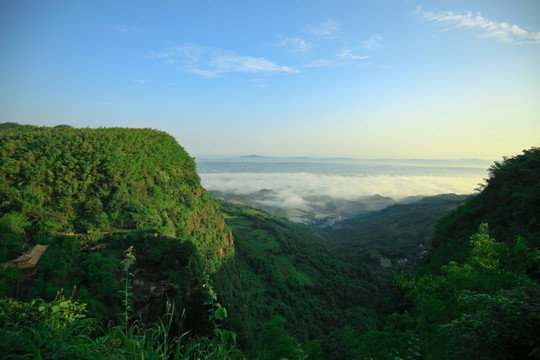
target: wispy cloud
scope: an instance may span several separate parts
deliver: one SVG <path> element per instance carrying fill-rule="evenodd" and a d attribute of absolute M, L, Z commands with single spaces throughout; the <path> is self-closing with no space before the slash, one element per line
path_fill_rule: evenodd
<path fill-rule="evenodd" d="M 265 88 L 267 87 L 267 84 L 265 83 L 265 79 L 261 78 L 254 78 L 256 79 L 251 79 L 250 82 L 254 84 L 258 87 Z"/>
<path fill-rule="evenodd" d="M 312 44 L 311 42 L 300 37 L 293 37 L 291 38 L 286 38 L 274 44 L 274 46 L 283 47 L 289 48 L 295 51 L 306 52 L 307 52 L 312 49 Z"/>
<path fill-rule="evenodd" d="M 481 37 L 492 38 L 502 43 L 515 44 L 533 44 L 540 45 L 540 31 L 532 32 L 526 30 L 517 25 L 504 22 L 497 22 L 483 17 L 479 11 L 474 15 L 471 11 L 464 13 L 458 13 L 450 11 L 438 12 L 437 13 L 425 11 L 420 11 L 421 17 L 435 25 L 445 25 L 458 28 L 466 28 L 480 30 Z"/>
<path fill-rule="evenodd" d="M 318 59 L 302 66 L 306 68 L 311 68 L 337 66 L 344 66 L 354 64 L 366 64 L 359 61 L 365 60 L 369 58 L 369 56 L 359 55 L 354 54 L 352 49 L 344 47 L 336 53 L 334 58 L 330 59 L 326 59 L 322 58 Z"/>
<path fill-rule="evenodd" d="M 134 79 L 133 81 L 140 84 L 147 84 L 151 82 L 151 80 L 149 79 Z"/>
<path fill-rule="evenodd" d="M 372 50 L 378 48 L 383 47 L 382 40 L 383 42 L 383 37 L 376 33 L 371 36 L 367 39 L 362 42 L 362 45 L 364 49 Z"/>
<path fill-rule="evenodd" d="M 322 23 L 314 25 L 309 28 L 309 33 L 315 37 L 326 38 L 330 38 L 334 36 L 336 32 L 340 29 L 341 25 L 339 22 L 333 19 L 327 19 Z"/>
<path fill-rule="evenodd" d="M 169 64 L 183 63 L 184 64 L 194 64 L 199 62 L 203 55 L 208 51 L 204 48 L 194 44 L 186 44 L 182 45 L 171 47 L 158 52 L 155 52 L 150 55 L 151 58 L 159 59 Z"/>
<path fill-rule="evenodd" d="M 347 48 L 343 48 L 335 55 L 338 57 L 343 59 L 356 60 L 364 60 L 369 58 L 369 56 L 362 56 L 353 54 L 351 49 Z"/>
<path fill-rule="evenodd" d="M 196 68 L 187 68 L 186 71 L 190 73 L 198 75 L 203 77 L 212 78 L 217 78 L 221 72 L 213 70 L 207 70 Z"/>
<path fill-rule="evenodd" d="M 303 67 L 327 67 L 331 66 L 335 64 L 335 61 L 334 61 L 327 59 L 318 59 L 316 60 L 315 60 L 310 63 L 303 65 Z"/>
<path fill-rule="evenodd" d="M 240 56 L 229 50 L 218 50 L 213 53 L 211 58 L 207 63 L 219 72 L 284 72 L 288 73 L 296 71 L 291 67 L 278 65 L 264 58 L 248 56 Z"/>
<path fill-rule="evenodd" d="M 299 72 L 296 68 L 277 64 L 265 58 L 239 55 L 228 49 L 210 48 L 204 47 L 193 44 L 186 44 L 162 50 L 164 51 L 152 53 L 150 57 L 161 60 L 168 64 L 179 66 L 182 70 L 202 76 L 207 77 L 217 77 L 221 74 L 234 72 L 239 73 L 292 73 Z"/>

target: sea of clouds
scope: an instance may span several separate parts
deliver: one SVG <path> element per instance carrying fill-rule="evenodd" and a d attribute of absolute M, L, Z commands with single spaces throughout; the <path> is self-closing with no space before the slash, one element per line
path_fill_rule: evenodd
<path fill-rule="evenodd" d="M 239 194 L 249 194 L 264 189 L 271 189 L 279 196 L 269 201 L 279 203 L 281 207 L 300 208 L 304 206 L 307 198 L 318 196 L 327 196 L 332 198 L 345 199 L 353 201 L 368 196 L 379 195 L 399 200 L 413 196 L 429 196 L 448 193 L 463 194 L 473 194 L 486 177 L 486 172 L 478 168 L 476 171 L 454 174 L 432 175 L 428 174 L 394 175 L 384 174 L 363 176 L 357 175 L 324 174 L 303 172 L 298 173 L 284 172 L 267 173 L 245 172 L 224 172 L 200 173 L 203 186 L 208 190 L 216 190 Z"/>

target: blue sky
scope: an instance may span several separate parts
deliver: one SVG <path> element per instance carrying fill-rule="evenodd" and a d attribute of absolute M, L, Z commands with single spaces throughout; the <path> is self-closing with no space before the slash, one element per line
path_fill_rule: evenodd
<path fill-rule="evenodd" d="M 120 126 L 157 128 L 173 135 L 193 156 L 258 154 L 272 156 L 298 156 L 374 158 L 482 158 L 495 160 L 520 153 L 522 149 L 540 145 L 540 2 L 536 0 L 502 1 L 278 1 L 95 1 L 2 0 L 0 8 L 0 121 L 49 126 L 67 124 L 78 127 Z"/>

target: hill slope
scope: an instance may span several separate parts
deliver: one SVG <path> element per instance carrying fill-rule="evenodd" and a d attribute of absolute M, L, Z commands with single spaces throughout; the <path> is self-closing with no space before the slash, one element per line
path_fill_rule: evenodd
<path fill-rule="evenodd" d="M 396 278 L 392 295 L 385 300 L 386 309 L 392 309 L 381 325 L 363 334 L 353 333 L 344 348 L 357 358 L 475 359 L 537 359 L 540 355 L 540 251 L 539 247 L 540 221 L 540 149 L 532 148 L 519 155 L 492 166 L 487 184 L 480 193 L 470 198 L 439 221 L 426 265 L 421 267 L 418 273 L 409 278 L 402 276 Z"/>
<path fill-rule="evenodd" d="M 529 248 L 540 248 L 540 148 L 532 148 L 524 151 L 521 155 L 510 158 L 506 158 L 501 162 L 497 162 L 490 168 L 489 177 L 481 193 L 467 200 L 464 204 L 443 217 L 438 224 L 433 241 L 432 250 L 429 255 L 426 269 L 437 272 L 440 267 L 447 264 L 451 261 L 464 261 L 470 253 L 471 247 L 468 240 L 478 229 L 481 223 L 488 223 L 490 228 L 490 234 L 499 241 L 510 245 L 514 243 L 518 235 L 526 238 Z"/>
<path fill-rule="evenodd" d="M 392 268 L 398 265 L 401 270 L 413 273 L 421 262 L 422 257 L 430 246 L 437 222 L 441 217 L 462 203 L 468 196 L 450 194 L 422 198 L 416 202 L 408 204 L 396 204 L 379 211 L 374 211 L 368 214 L 340 222 L 335 228 L 321 231 L 326 239 L 325 245 L 344 255 L 348 260 L 367 271 L 374 271 L 387 269 L 386 273 L 390 276 Z"/>
<path fill-rule="evenodd" d="M 371 284 L 336 254 L 314 239 L 320 236 L 306 227 L 253 208 L 223 202 L 221 206 L 226 216 L 226 222 L 232 229 L 235 239 L 235 257 L 228 260 L 218 274 L 216 285 L 224 303 L 230 310 L 232 324 L 249 347 L 253 346 L 257 331 L 263 323 L 278 315 L 285 319 L 289 330 L 301 341 L 317 338 L 325 338 L 334 330 L 347 324 L 354 324 L 359 329 L 363 329 L 375 319 L 373 308 L 376 291 Z"/>
<path fill-rule="evenodd" d="M 121 262 L 124 252 L 131 247 L 137 261 L 131 266 L 135 278 L 130 285 L 134 295 L 131 301 L 132 315 L 145 323 L 155 321 L 166 311 L 165 304 L 169 301 L 186 310 L 188 319 L 182 322 L 191 329 L 205 330 L 206 318 L 202 291 L 203 273 L 212 274 L 222 265 L 224 258 L 233 254 L 232 235 L 218 206 L 201 187 L 194 161 L 171 135 L 155 130 L 115 128 L 82 129 L 60 126 L 54 128 L 3 124 L 0 128 L 0 263 L 12 260 L 36 243 L 50 245 L 39 261 L 37 275 L 18 280 L 17 292 L 13 293 L 13 279 L 18 276 L 16 269 L 10 268 L 0 272 L 0 296 L 14 295 L 22 299 L 40 298 L 50 301 L 63 292 L 88 305 L 89 315 L 103 321 L 121 322 L 118 315 L 124 305 L 118 292 L 121 287 L 120 279 L 125 271 Z M 182 320 L 178 314 L 177 325 Z"/>
<path fill-rule="evenodd" d="M 30 243 L 39 241 L 39 235 L 48 236 L 58 232 L 84 234 L 88 238 L 103 231 L 134 229 L 153 229 L 163 236 L 181 239 L 190 239 L 198 249 L 209 272 L 213 272 L 232 241 L 230 233 L 216 204 L 206 194 L 200 184 L 194 161 L 176 141 L 172 136 L 157 130 L 112 128 L 106 129 L 76 129 L 65 126 L 53 128 L 11 125 L 2 127 L 0 132 L 0 225 L 4 234 L 10 233 Z M 20 255 L 21 247 L 2 247 L 0 258 Z"/>

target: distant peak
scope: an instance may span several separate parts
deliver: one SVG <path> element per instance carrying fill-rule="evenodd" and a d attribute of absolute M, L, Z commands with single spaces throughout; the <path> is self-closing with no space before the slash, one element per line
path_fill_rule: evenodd
<path fill-rule="evenodd" d="M 243 155 L 239 156 L 239 158 L 248 159 L 261 159 L 266 157 L 264 156 L 253 154 L 249 155 Z"/>

